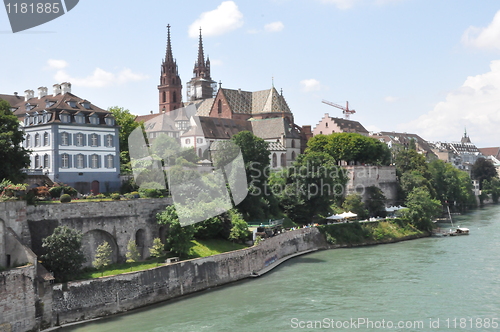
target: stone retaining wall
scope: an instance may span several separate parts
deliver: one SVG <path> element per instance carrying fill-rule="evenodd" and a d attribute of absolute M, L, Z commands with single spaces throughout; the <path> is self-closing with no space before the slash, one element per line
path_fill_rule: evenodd
<path fill-rule="evenodd" d="M 277 260 L 288 255 L 313 249 L 326 248 L 327 244 L 317 228 L 308 228 L 289 232 L 267 239 L 257 246 L 213 256 L 174 263 L 143 271 L 133 272 L 121 275 L 55 285 L 53 291 L 53 322 L 57 321 L 62 324 L 105 316 L 129 310 L 239 280 L 249 277 L 252 273 L 260 270 Z"/>

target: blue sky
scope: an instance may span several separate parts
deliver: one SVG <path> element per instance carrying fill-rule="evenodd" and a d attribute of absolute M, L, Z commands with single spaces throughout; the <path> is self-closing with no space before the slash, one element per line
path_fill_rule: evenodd
<path fill-rule="evenodd" d="M 0 36 L 2 40 L 0 93 L 13 93 L 48 85 L 50 91 L 53 84 L 70 80 L 73 93 L 103 108 L 117 105 L 128 109 L 135 114 L 145 114 L 158 109 L 158 86 L 161 61 L 165 54 L 166 25 L 171 24 L 173 50 L 184 86 L 192 76 L 193 65 L 197 55 L 197 33 L 200 26 L 203 30 L 205 55 L 209 55 L 212 65 L 212 78 L 227 88 L 255 91 L 271 88 L 273 76 L 275 88 L 281 89 L 299 125 L 316 125 L 324 114 L 342 117 L 341 110 L 321 103 L 322 98 L 342 105 L 348 100 L 351 107 L 357 111 L 351 118 L 361 122 L 368 130 L 403 131 L 416 133 L 428 140 L 457 141 L 462 136 L 465 128 L 473 141 L 480 147 L 500 146 L 500 138 L 497 133 L 500 122 L 500 16 L 500 3 L 496 0 L 282 0 L 226 1 L 199 0 L 185 1 L 155 1 L 81 0 L 75 8 L 62 17 L 24 32 L 12 34 L 5 10 L 0 12 Z"/>

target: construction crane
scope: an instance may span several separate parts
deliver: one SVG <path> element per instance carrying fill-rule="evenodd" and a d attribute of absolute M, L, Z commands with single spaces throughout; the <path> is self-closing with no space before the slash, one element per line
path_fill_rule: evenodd
<path fill-rule="evenodd" d="M 343 110 L 343 113 L 345 117 L 345 119 L 349 120 L 350 119 L 350 115 L 356 113 L 356 111 L 352 109 L 349 109 L 349 105 L 347 100 L 346 102 L 346 106 L 344 107 L 340 105 L 326 100 L 322 100 L 322 102 L 329 105 Z"/>

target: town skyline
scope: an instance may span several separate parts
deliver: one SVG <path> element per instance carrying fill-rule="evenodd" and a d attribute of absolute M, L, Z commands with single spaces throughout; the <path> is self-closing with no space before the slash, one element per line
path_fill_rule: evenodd
<path fill-rule="evenodd" d="M 466 129 L 473 143 L 481 147 L 500 145 L 495 137 L 496 127 L 500 120 L 496 106 L 500 98 L 494 91 L 500 87 L 500 63 L 498 59 L 500 24 L 497 4 L 486 0 L 479 9 L 470 1 L 454 2 L 453 7 L 444 3 L 430 5 L 408 0 L 386 1 L 311 0 L 292 3 L 285 0 L 257 1 L 251 5 L 236 1 L 216 1 L 196 2 L 197 6 L 182 4 L 155 4 L 155 8 L 123 8 L 117 0 L 101 5 L 88 0 L 63 17 L 28 31 L 15 34 L 8 33 L 6 14 L 0 29 L 6 44 L 19 52 L 4 52 L 1 56 L 4 64 L 16 62 L 17 66 L 5 66 L 7 80 L 0 82 L 0 93 L 10 94 L 44 86 L 51 88 L 54 83 L 72 82 L 74 95 L 85 97 L 101 108 L 121 106 L 140 116 L 158 110 L 158 89 L 161 62 L 164 57 L 167 37 L 167 24 L 171 25 L 173 55 L 178 65 L 183 87 L 182 98 L 186 101 L 186 83 L 191 79 L 198 46 L 198 28 L 202 28 L 205 55 L 210 57 L 213 79 L 225 88 L 252 91 L 269 89 L 272 85 L 281 90 L 293 113 L 297 124 L 315 126 L 326 112 L 335 117 L 343 117 L 342 111 L 320 102 L 324 99 L 343 105 L 347 100 L 357 112 L 350 119 L 361 122 L 369 131 L 395 131 L 416 133 L 428 141 L 459 141 Z M 134 16 L 141 24 L 133 23 Z"/>

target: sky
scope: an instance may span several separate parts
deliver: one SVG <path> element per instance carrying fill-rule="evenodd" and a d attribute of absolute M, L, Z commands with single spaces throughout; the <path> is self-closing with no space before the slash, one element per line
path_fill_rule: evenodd
<path fill-rule="evenodd" d="M 47 86 L 51 92 L 54 83 L 72 82 L 72 93 L 105 109 L 115 106 L 123 107 L 138 115 L 158 111 L 158 90 L 161 63 L 165 55 L 167 32 L 166 24 L 170 24 L 173 54 L 177 62 L 183 86 L 190 80 L 197 55 L 199 27 L 202 28 L 205 55 L 210 57 L 212 78 L 225 88 L 258 91 L 275 87 L 283 92 L 298 125 L 317 125 L 326 112 L 335 117 L 344 117 L 341 110 L 321 102 L 326 100 L 339 104 L 349 101 L 350 108 L 357 111 L 350 118 L 360 122 L 368 131 L 392 131 L 414 133 L 429 141 L 459 141 L 465 130 L 477 147 L 500 146 L 500 137 L 497 133 L 500 125 L 500 2 L 493 0 L 285 0 L 222 1 L 218 0 L 158 1 L 81 0 L 75 8 L 55 20 L 22 32 L 12 33 L 6 12 L 0 9 L 0 36 L 3 48 L 0 54 L 0 93 L 9 94 Z"/>

